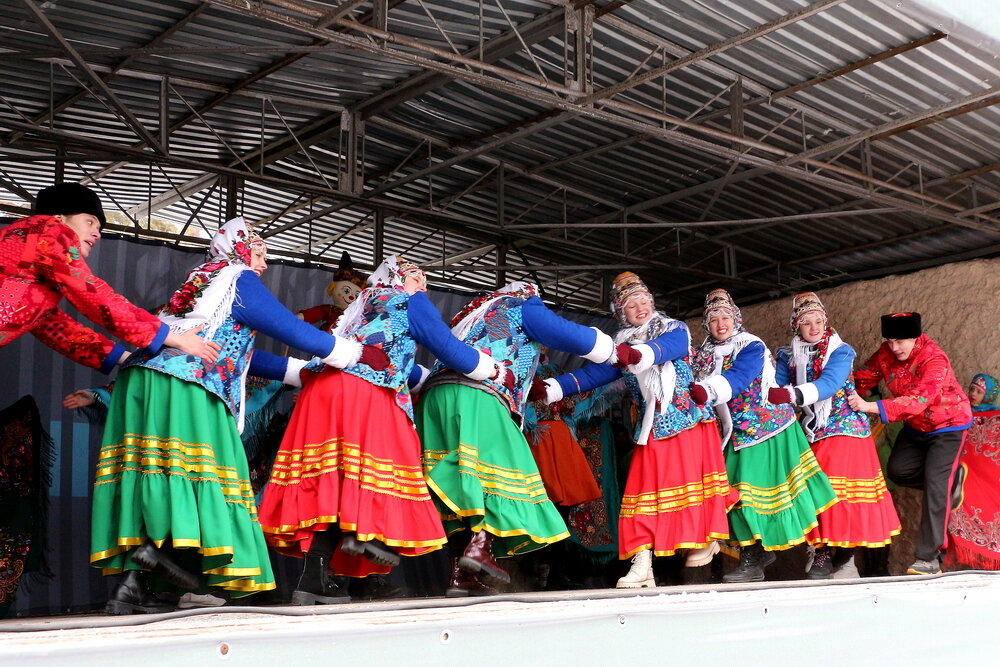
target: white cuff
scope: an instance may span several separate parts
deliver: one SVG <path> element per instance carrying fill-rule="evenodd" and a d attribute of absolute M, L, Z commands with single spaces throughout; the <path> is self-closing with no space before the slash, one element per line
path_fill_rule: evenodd
<path fill-rule="evenodd" d="M 497 371 L 498 365 L 490 355 L 479 352 L 479 361 L 476 367 L 471 371 L 465 374 L 468 378 L 478 381 L 482 381 L 491 378 Z M 502 380 L 502 374 L 496 378 L 498 383 Z"/>
<path fill-rule="evenodd" d="M 792 388 L 793 402 L 795 401 L 794 389 L 798 389 L 802 394 L 803 398 L 802 405 L 811 405 L 819 400 L 819 394 L 818 389 L 815 384 L 810 382 L 799 385 Z"/>
<path fill-rule="evenodd" d="M 357 341 L 337 336 L 334 336 L 335 340 L 334 348 L 328 356 L 322 359 L 323 363 L 336 368 L 347 368 L 354 365 L 359 360 L 362 350 L 362 345 Z"/>
<path fill-rule="evenodd" d="M 644 344 L 639 344 L 631 346 L 636 350 L 639 351 L 642 356 L 641 360 L 637 363 L 630 366 L 631 370 L 635 373 L 640 373 L 645 371 L 652 367 L 655 363 L 655 353 L 651 346 Z"/>
<path fill-rule="evenodd" d="M 591 327 L 597 335 L 595 343 L 592 349 L 586 354 L 582 356 L 586 359 L 593 362 L 600 363 L 610 360 L 613 355 L 615 350 L 615 346 L 612 338 L 595 327 Z"/>
<path fill-rule="evenodd" d="M 305 360 L 289 357 L 287 360 L 285 373 L 282 381 L 283 384 L 298 388 L 302 386 L 300 373 L 308 362 Z"/>
<path fill-rule="evenodd" d="M 546 386 L 546 396 L 545 401 L 546 405 L 549 405 L 560 400 L 564 397 L 561 386 L 555 378 L 549 378 L 544 381 Z"/>
<path fill-rule="evenodd" d="M 727 403 L 732 397 L 732 388 L 728 381 L 721 375 L 713 375 L 705 380 L 701 383 L 714 394 L 713 405 L 717 405 L 723 403 Z"/>
<path fill-rule="evenodd" d="M 420 370 L 420 378 L 417 384 L 409 389 L 411 394 L 419 393 L 430 374 L 430 370 L 427 368 L 419 364 L 415 364 Z"/>

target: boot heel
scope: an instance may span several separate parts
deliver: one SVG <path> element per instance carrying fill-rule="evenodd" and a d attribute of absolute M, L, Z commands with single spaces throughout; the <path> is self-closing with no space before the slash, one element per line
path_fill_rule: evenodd
<path fill-rule="evenodd" d="M 311 606 L 320 605 L 343 604 L 351 602 L 351 598 L 347 596 L 333 597 L 320 595 L 303 591 L 295 590 L 292 594 L 291 601 L 294 606 Z"/>
<path fill-rule="evenodd" d="M 105 609 L 105 613 L 109 615 L 131 615 L 137 611 L 135 605 L 110 599 L 106 604 Z"/>

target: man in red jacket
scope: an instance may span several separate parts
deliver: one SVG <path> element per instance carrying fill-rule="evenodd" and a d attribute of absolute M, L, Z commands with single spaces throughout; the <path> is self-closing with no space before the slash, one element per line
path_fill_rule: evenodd
<path fill-rule="evenodd" d="M 922 333 L 920 313 L 897 313 L 881 317 L 882 335 L 887 339 L 853 376 L 859 391 L 867 393 L 883 380 L 894 397 L 871 402 L 854 393 L 849 399 L 852 409 L 880 416 L 881 422 L 904 421 L 904 426 L 895 442 L 887 466 L 887 476 L 897 485 L 923 489 L 925 493 L 915 561 L 908 569 L 908 574 L 935 574 L 940 572 L 940 550 L 946 543 L 946 529 L 952 480 L 965 434 L 972 421 L 971 405 L 955 376 L 948 357 L 934 341 Z"/>
<path fill-rule="evenodd" d="M 182 335 L 175 334 L 155 316 L 133 305 L 90 271 L 85 260 L 100 237 L 100 228 L 105 218 L 99 197 L 85 186 L 72 182 L 47 187 L 37 194 L 34 215 L 16 221 L 0 231 L 0 348 L 29 332 L 56 351 L 81 364 L 108 373 L 122 358 L 125 348 L 72 319 L 57 306 L 64 296 L 86 317 L 116 336 L 134 345 L 156 351 L 165 344 L 214 364 L 218 346 L 190 331 Z"/>

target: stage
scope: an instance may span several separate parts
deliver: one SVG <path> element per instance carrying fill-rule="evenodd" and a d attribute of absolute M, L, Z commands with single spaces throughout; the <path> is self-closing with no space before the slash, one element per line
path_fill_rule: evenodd
<path fill-rule="evenodd" d="M 0 622 L 0 665 L 143 665 L 325 665 L 329 664 L 402 665 L 536 665 L 701 664 L 720 661 L 749 665 L 789 665 L 815 661 L 866 664 L 941 664 L 994 656 L 996 611 L 1000 608 L 1000 578 L 996 573 L 960 572 L 947 575 L 810 582 L 765 582 L 761 584 L 680 586 L 628 591 L 614 589 L 521 594 L 465 599 L 426 598 L 320 607 L 229 607 L 175 612 L 153 616 L 114 617 L 97 615 L 13 619 Z"/>

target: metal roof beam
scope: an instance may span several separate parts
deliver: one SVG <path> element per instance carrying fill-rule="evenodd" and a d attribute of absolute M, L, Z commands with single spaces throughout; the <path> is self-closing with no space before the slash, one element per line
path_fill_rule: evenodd
<path fill-rule="evenodd" d="M 69 58 L 86 76 L 103 95 L 125 121 L 130 128 L 142 139 L 143 143 L 159 153 L 163 153 L 163 149 L 156 137 L 151 134 L 110 88 L 104 80 L 96 74 L 86 61 L 82 58 L 33 0 L 22 0 L 22 2 L 36 20 L 54 40 L 58 43 Z"/>
<path fill-rule="evenodd" d="M 203 115 L 225 102 L 251 85 L 271 75 L 309 55 L 309 52 L 296 52 L 278 59 L 259 70 L 229 85 L 218 95 L 176 121 L 169 128 L 168 132 L 172 133 L 198 119 L 199 115 Z M 126 162 L 119 162 L 100 171 L 94 176 L 94 180 L 100 179 L 126 164 Z M 327 21 L 322 15 L 316 23 L 317 27 L 325 28 L 333 21 Z M 318 37 L 311 46 L 325 46 L 331 43 Z M 370 13 L 356 19 L 362 23 L 373 18 Z M 399 5 L 406 0 L 390 0 L 391 8 Z M 332 28 L 335 30 L 346 31 L 346 28 Z M 205 4 L 211 4 L 211 0 L 205 0 Z"/>
<path fill-rule="evenodd" d="M 209 3 L 205 2 L 198 6 L 147 43 L 142 49 L 151 49 L 162 43 L 195 20 L 209 7 Z M 90 92 L 87 88 L 82 88 L 53 104 L 51 109 L 47 109 L 33 117 L 32 122 L 39 124 L 52 120 L 55 116 L 88 96 Z M 109 82 L 121 71 L 133 63 L 135 59 L 134 55 L 129 55 L 107 71 L 101 78 L 105 83 Z M 4 140 L 9 143 L 17 141 L 22 135 L 18 133 L 13 133 Z M 77 49 L 76 53 L 82 57 L 90 52 L 84 49 Z M 12 54 L 5 54 L 3 58 L 8 58 Z M 65 52 L 60 50 L 60 54 Z"/>

